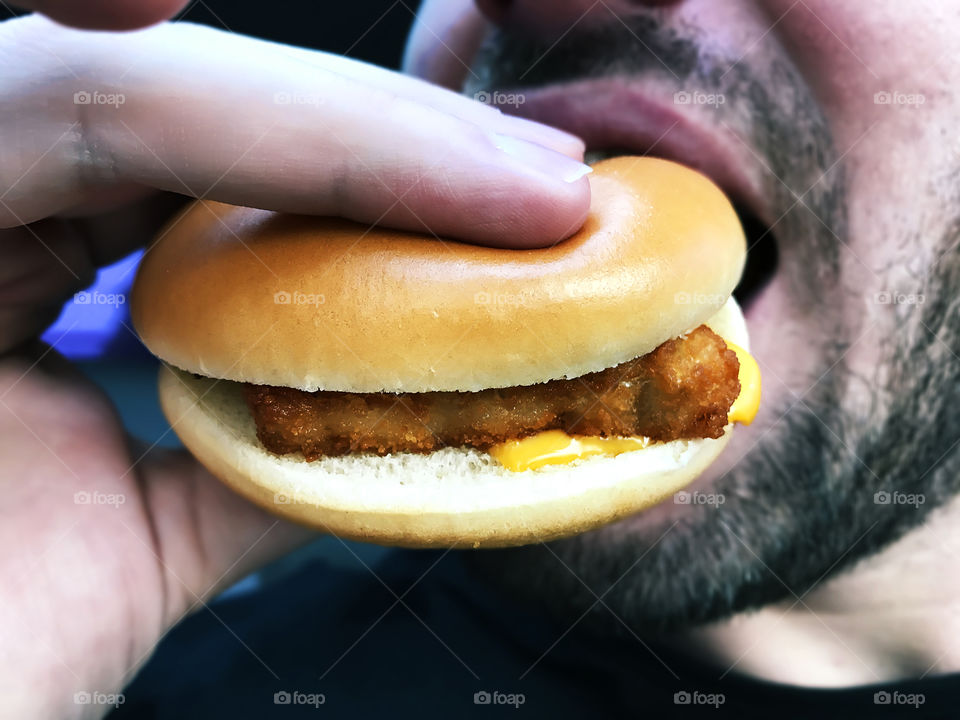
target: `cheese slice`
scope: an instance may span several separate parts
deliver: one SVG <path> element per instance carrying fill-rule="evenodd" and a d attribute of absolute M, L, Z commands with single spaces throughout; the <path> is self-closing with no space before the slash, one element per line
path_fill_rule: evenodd
<path fill-rule="evenodd" d="M 649 438 L 641 436 L 619 437 L 571 436 L 561 430 L 548 430 L 522 439 L 503 442 L 492 446 L 488 451 L 503 467 L 516 472 L 538 469 L 547 465 L 571 463 L 576 460 L 600 455 L 613 456 L 647 447 L 651 442 Z M 741 387 L 740 393 L 733 403 L 728 414 L 729 421 L 749 425 L 755 417 L 759 407 L 761 392 L 761 377 L 757 362 L 746 350 L 731 342 L 727 342 L 727 347 L 737 354 L 740 367 L 738 377 Z"/>
<path fill-rule="evenodd" d="M 744 425 L 750 425 L 758 412 L 761 395 L 761 375 L 757 362 L 746 350 L 731 342 L 726 342 L 728 348 L 736 352 L 739 362 L 739 370 L 738 377 L 741 388 L 740 393 L 733 403 L 728 414 L 728 422 L 737 422 Z"/>
<path fill-rule="evenodd" d="M 522 439 L 503 442 L 492 446 L 488 452 L 505 467 L 513 471 L 520 471 L 539 468 L 551 464 L 566 464 L 578 459 L 599 455 L 614 455 L 647 447 L 651 441 L 644 436 L 616 437 L 572 436 L 561 430 L 547 430 Z"/>

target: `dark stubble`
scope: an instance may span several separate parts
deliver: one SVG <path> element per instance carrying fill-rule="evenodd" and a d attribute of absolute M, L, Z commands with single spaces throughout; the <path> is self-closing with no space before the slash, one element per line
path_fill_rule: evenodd
<path fill-rule="evenodd" d="M 815 348 L 818 366 L 810 369 L 813 385 L 800 399 L 790 398 L 770 413 L 778 420 L 739 464 L 710 489 L 726 498 L 722 507 L 696 506 L 678 524 L 623 523 L 561 542 L 471 555 L 470 561 L 479 573 L 567 622 L 578 619 L 597 630 L 649 632 L 690 626 L 807 592 L 813 586 L 901 536 L 957 492 L 960 482 L 953 446 L 960 436 L 958 310 L 952 289 L 960 287 L 955 252 L 949 250 L 958 237 L 956 223 L 946 224 L 934 258 L 948 251 L 940 261 L 917 269 L 914 291 L 924 296 L 923 305 L 893 308 L 899 328 L 877 352 L 876 376 L 855 376 L 844 362 L 844 353 L 858 337 L 857 313 L 866 293 L 845 285 L 841 242 L 848 234 L 844 167 L 820 107 L 787 56 L 765 56 L 757 50 L 740 59 L 712 56 L 701 48 L 695 33 L 664 27 L 645 14 L 593 24 L 584 21 L 552 47 L 501 33 L 492 34 L 477 58 L 466 90 L 527 88 L 604 76 L 655 78 L 671 91 L 722 93 L 727 101 L 716 110 L 718 119 L 734 130 L 779 178 L 772 189 L 778 220 L 774 232 L 791 302 L 819 319 L 815 337 L 782 339 Z M 868 419 L 841 404 L 853 384 L 862 385 L 875 401 Z M 875 501 L 881 490 L 924 495 L 920 506 Z M 904 248 L 921 239 L 904 237 Z"/>

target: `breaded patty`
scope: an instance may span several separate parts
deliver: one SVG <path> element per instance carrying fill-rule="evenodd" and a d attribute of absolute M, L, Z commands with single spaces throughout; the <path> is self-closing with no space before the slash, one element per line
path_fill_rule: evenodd
<path fill-rule="evenodd" d="M 261 441 L 274 454 L 302 452 L 308 460 L 357 452 L 389 453 L 407 451 L 426 453 L 446 446 L 488 448 L 495 443 L 558 428 L 572 435 L 617 436 L 644 435 L 655 441 L 721 437 L 729 409 L 740 392 L 738 357 L 717 334 L 702 325 L 685 336 L 665 342 L 650 353 L 608 369 L 575 378 L 475 392 L 384 393 L 306 392 L 290 388 L 247 384 L 243 389 Z"/>

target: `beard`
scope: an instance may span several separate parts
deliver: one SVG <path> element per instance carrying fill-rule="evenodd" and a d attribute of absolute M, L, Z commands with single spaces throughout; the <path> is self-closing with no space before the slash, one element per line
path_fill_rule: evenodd
<path fill-rule="evenodd" d="M 715 620 L 790 597 L 801 598 L 815 586 L 900 537 L 955 494 L 960 485 L 953 448 L 960 434 L 960 414 L 954 410 L 960 378 L 958 305 L 951 290 L 960 279 L 954 253 L 914 268 L 913 282 L 923 304 L 895 307 L 885 342 L 873 348 L 877 372 L 868 378 L 853 371 L 844 358 L 860 337 L 866 291 L 848 276 L 848 195 L 844 167 L 822 109 L 790 59 L 774 50 L 752 52 L 745 58 L 712 56 L 692 30 L 666 27 L 644 14 L 598 24 L 582 23 L 551 47 L 496 31 L 479 52 L 465 91 L 518 89 L 613 76 L 656 83 L 668 96 L 679 91 L 724 95 L 726 102 L 715 109 L 717 121 L 736 133 L 770 171 L 774 228 L 750 237 L 750 255 L 770 257 L 769 243 L 776 243 L 777 269 L 790 306 L 807 318 L 803 336 L 785 334 L 782 343 L 801 343 L 814 359 L 809 390 L 769 408 L 776 421 L 764 430 L 752 448 L 708 489 L 725 500 L 721 506 L 689 506 L 678 520 L 634 518 L 580 536 L 547 544 L 470 555 L 467 562 L 486 579 L 565 622 L 581 622 L 598 632 L 645 633 L 673 630 Z M 928 236 L 897 241 L 907 260 L 936 239 Z M 945 223 L 937 242 L 942 251 L 953 247 L 960 226 Z M 893 492 L 923 498 L 913 505 L 891 501 Z M 887 288 L 902 276 L 889 272 Z"/>

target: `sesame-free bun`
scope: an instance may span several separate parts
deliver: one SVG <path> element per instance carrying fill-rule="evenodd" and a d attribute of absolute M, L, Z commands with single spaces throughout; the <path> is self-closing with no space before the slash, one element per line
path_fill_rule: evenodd
<path fill-rule="evenodd" d="M 722 306 L 740 278 L 745 255 L 745 237 L 733 209 L 724 194 L 703 175 L 672 162 L 652 158 L 618 157 L 596 164 L 591 179 L 592 205 L 584 226 L 569 239 L 549 248 L 522 251 L 487 248 L 337 219 L 286 215 L 198 200 L 170 223 L 144 257 L 132 295 L 132 319 L 147 348 L 172 366 L 209 377 L 297 388 L 360 392 L 466 390 L 532 384 L 601 370 L 647 353 L 666 340 L 702 323 Z"/>
<path fill-rule="evenodd" d="M 200 377 L 166 366 L 160 372 L 161 405 L 174 430 L 203 465 L 239 493 L 275 513 L 344 538 L 409 547 L 499 547 L 545 541 L 580 533 L 627 516 L 664 500 L 693 480 L 716 458 L 731 436 L 730 424 L 721 438 L 654 443 L 642 450 L 520 472 L 507 471 L 485 452 L 464 448 L 447 448 L 427 454 L 396 453 L 383 457 L 367 453 L 323 458 L 309 463 L 299 454 L 277 456 L 265 450 L 256 437 L 254 423 L 236 382 Z M 723 337 L 749 349 L 744 319 L 732 298 L 706 323 Z"/>

